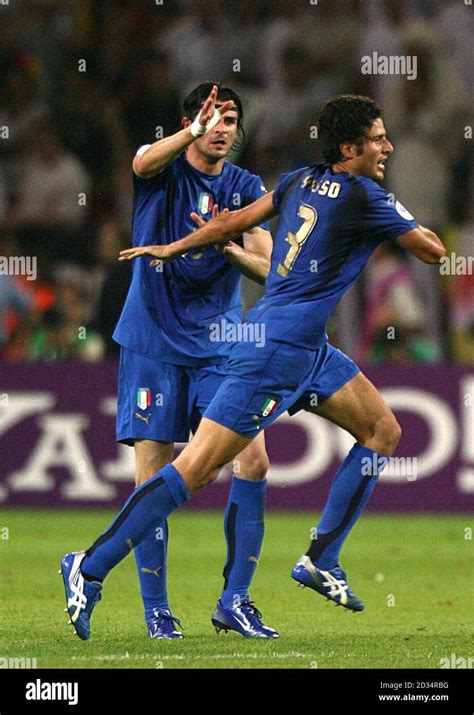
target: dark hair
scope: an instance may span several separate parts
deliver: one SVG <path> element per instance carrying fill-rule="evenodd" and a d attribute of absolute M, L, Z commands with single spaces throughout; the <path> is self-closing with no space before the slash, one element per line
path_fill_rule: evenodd
<path fill-rule="evenodd" d="M 245 133 L 243 127 L 243 120 L 244 116 L 242 103 L 240 97 L 233 90 L 228 87 L 224 86 L 217 82 L 206 82 L 199 85 L 186 96 L 183 102 L 183 115 L 187 118 L 193 121 L 201 109 L 202 105 L 209 95 L 214 85 L 218 86 L 218 93 L 217 97 L 219 102 L 223 102 L 232 100 L 237 108 L 238 116 L 237 126 L 242 144 L 245 140 Z"/>
<path fill-rule="evenodd" d="M 318 116 L 318 138 L 322 145 L 322 153 L 325 160 L 331 164 L 343 159 L 340 150 L 340 143 L 347 142 L 358 144 L 362 143 L 363 138 L 375 119 L 382 117 L 382 108 L 376 101 L 368 97 L 359 95 L 342 95 L 325 103 Z"/>

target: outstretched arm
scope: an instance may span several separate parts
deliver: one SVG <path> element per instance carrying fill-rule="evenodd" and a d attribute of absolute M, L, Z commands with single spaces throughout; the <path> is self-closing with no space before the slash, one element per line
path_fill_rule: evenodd
<path fill-rule="evenodd" d="M 429 264 L 435 264 L 440 262 L 440 260 L 446 253 L 445 247 L 437 235 L 430 230 L 422 226 L 418 227 L 404 234 L 397 238 L 397 243 L 403 247 L 422 261 Z"/>
<path fill-rule="evenodd" d="M 220 214 L 198 229 L 185 237 L 168 245 L 161 245 L 130 248 L 120 252 L 119 260 L 129 260 L 144 255 L 150 255 L 156 259 L 165 261 L 174 259 L 195 248 L 205 247 L 214 244 L 227 243 L 278 214 L 272 202 L 273 191 L 265 195 L 253 203 L 240 210 Z M 151 265 L 156 265 L 152 260 Z"/>
<path fill-rule="evenodd" d="M 214 245 L 214 248 L 221 253 L 246 277 L 260 284 L 264 285 L 270 269 L 270 262 L 273 245 L 271 233 L 259 226 L 254 228 L 243 234 L 243 247 L 236 242 L 230 241 L 225 244 Z M 191 215 L 198 227 L 206 225 L 206 220 L 194 211 Z M 213 206 L 212 217 L 219 216 L 218 204 Z M 222 213 L 228 213 L 229 209 L 225 208 Z"/>

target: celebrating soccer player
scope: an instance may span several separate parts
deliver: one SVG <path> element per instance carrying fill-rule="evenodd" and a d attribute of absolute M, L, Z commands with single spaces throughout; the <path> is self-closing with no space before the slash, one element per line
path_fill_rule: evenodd
<path fill-rule="evenodd" d="M 261 349 L 248 342 L 232 346 L 227 375 L 203 416 L 194 438 L 173 463 L 168 464 L 135 491 L 110 525 L 85 553 L 67 554 L 62 561 L 68 610 L 77 633 L 83 638 L 89 637 L 91 611 L 100 597 L 102 581 L 114 566 L 151 533 L 158 518 L 162 520 L 215 478 L 220 467 L 244 449 L 284 411 L 310 410 L 349 431 L 357 441 L 335 475 L 315 539 L 291 572 L 294 579 L 346 608 L 359 612 L 364 605 L 350 589 L 338 559 L 341 547 L 365 507 L 376 484 L 383 458 L 392 454 L 400 438 L 400 426 L 379 393 L 348 356 L 328 344 L 325 325 L 335 306 L 363 269 L 372 252 L 382 240 L 395 241 L 426 263 L 437 263 L 446 251 L 438 237 L 415 221 L 408 211 L 378 184 L 384 179 L 385 163 L 394 149 L 387 137 L 380 105 L 368 97 L 343 95 L 326 103 L 317 120 L 325 163 L 282 175 L 275 190 L 241 210 L 217 216 L 196 231 L 175 243 L 128 249 L 121 254 L 123 259 L 152 255 L 151 266 L 216 243 L 225 243 L 280 213 L 264 298 L 259 301 L 247 318 L 255 323 L 266 323 L 266 341 Z M 213 623 L 220 625 L 217 613 Z"/>
<path fill-rule="evenodd" d="M 191 251 L 173 264 L 151 268 L 144 260 L 135 263 L 130 291 L 113 337 L 121 346 L 117 420 L 117 441 L 135 446 L 136 486 L 144 483 L 173 458 L 174 442 L 186 442 L 224 379 L 226 361 L 231 347 L 229 327 L 240 323 L 240 278 L 242 273 L 263 284 L 269 270 L 272 241 L 266 222 L 225 245 L 220 253 L 213 248 Z M 218 208 L 235 211 L 266 194 L 261 178 L 224 160 L 243 128 L 243 108 L 239 96 L 229 88 L 205 82 L 194 89 L 184 100 L 183 130 L 139 149 L 133 163 L 135 192 L 132 245 L 170 244 L 215 214 Z M 237 455 L 225 516 L 225 533 L 228 547 L 224 587 L 217 608 L 226 627 L 252 637 L 277 637 L 277 632 L 263 625 L 257 609 L 250 603 L 248 592 L 260 553 L 263 537 L 263 516 L 268 462 L 263 434 Z M 173 616 L 168 602 L 166 565 L 168 530 L 166 518 L 158 517 L 150 534 L 134 549 L 149 636 L 156 638 L 180 638 L 179 621 Z"/>

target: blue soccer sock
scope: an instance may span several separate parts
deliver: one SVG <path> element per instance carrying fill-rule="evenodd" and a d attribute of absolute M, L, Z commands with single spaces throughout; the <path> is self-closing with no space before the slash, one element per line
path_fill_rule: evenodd
<path fill-rule="evenodd" d="M 377 481 L 379 473 L 385 465 L 387 458 L 368 448 L 355 444 L 334 477 L 324 511 L 316 530 L 316 538 L 312 541 L 307 554 L 318 567 L 325 570 L 333 568 L 338 564 L 340 551 L 348 535 L 367 504 Z"/>
<path fill-rule="evenodd" d="M 223 574 L 225 581 L 224 587 L 221 597 L 221 601 L 224 607 L 228 608 L 247 598 L 250 585 L 258 562 L 264 535 L 264 509 L 267 480 L 252 481 L 233 476 L 225 514 L 224 526 L 227 543 L 227 559 Z"/>
<path fill-rule="evenodd" d="M 164 519 L 190 497 L 187 485 L 173 464 L 168 464 L 156 473 L 157 474 L 135 490 L 112 523 L 86 552 L 81 568 L 83 576 L 90 580 L 103 580 L 112 568 L 116 565 L 151 532 L 160 519 Z"/>
<path fill-rule="evenodd" d="M 134 552 L 140 583 L 141 591 L 145 612 L 145 621 L 152 617 L 154 609 L 169 609 L 167 590 L 167 554 L 168 532 L 168 523 L 166 519 L 159 519 L 152 531 L 139 543 Z"/>

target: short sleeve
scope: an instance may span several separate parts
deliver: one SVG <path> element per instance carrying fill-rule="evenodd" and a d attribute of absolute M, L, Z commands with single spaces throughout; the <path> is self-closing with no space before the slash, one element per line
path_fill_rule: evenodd
<path fill-rule="evenodd" d="M 151 177 L 146 178 L 144 177 L 139 177 L 133 170 L 133 178 L 135 183 L 141 184 L 149 186 L 153 185 L 161 185 L 167 182 L 169 178 L 170 174 L 170 167 L 173 166 L 176 161 L 176 158 L 175 160 L 159 171 L 158 173 Z M 136 157 L 141 156 L 152 144 L 144 144 L 138 148 L 135 155 Z"/>
<path fill-rule="evenodd" d="M 367 203 L 363 221 L 363 229 L 368 239 L 380 241 L 387 240 L 394 240 L 398 237 L 416 228 L 419 224 L 404 206 L 396 199 L 394 195 L 387 192 L 373 182 L 374 185 L 367 188 Z"/>
<path fill-rule="evenodd" d="M 297 170 L 299 171 L 282 174 L 279 179 L 272 198 L 273 204 L 278 211 L 280 211 L 283 199 L 286 192 L 289 187 L 295 179 L 301 174 L 301 170 Z"/>
<path fill-rule="evenodd" d="M 150 149 L 151 144 L 144 144 L 138 148 L 136 152 L 136 156 L 141 156 L 149 147 Z"/>

